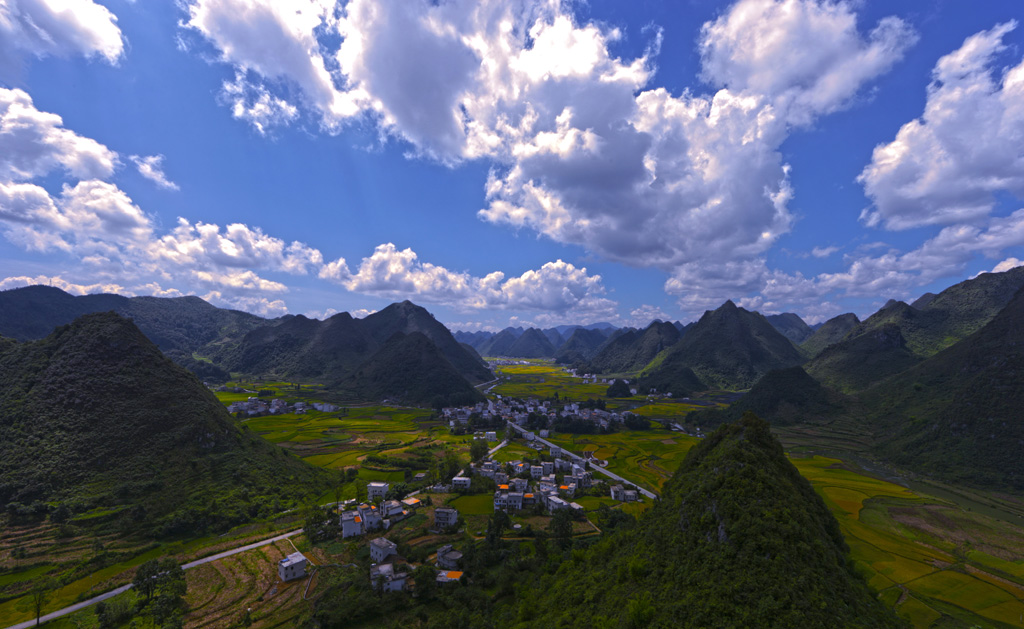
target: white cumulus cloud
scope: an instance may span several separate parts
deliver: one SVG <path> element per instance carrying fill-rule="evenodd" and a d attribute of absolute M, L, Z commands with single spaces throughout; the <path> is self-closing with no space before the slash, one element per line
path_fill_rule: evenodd
<path fill-rule="evenodd" d="M 163 170 L 164 155 L 144 156 L 139 156 L 133 155 L 130 158 L 142 176 L 154 182 L 160 187 L 172 190 L 179 190 L 179 186 L 167 178 Z"/>
<path fill-rule="evenodd" d="M 858 178 L 873 203 L 861 216 L 868 225 L 897 230 L 929 225 L 945 225 L 984 219 L 995 206 L 995 194 L 1003 191 L 1024 197 L 1024 61 L 1003 70 L 994 67 L 995 57 L 1006 48 L 1001 40 L 1018 25 L 1012 21 L 970 36 L 959 49 L 941 58 L 934 68 L 923 115 L 903 125 L 893 141 L 875 147 L 871 161 Z"/>
<path fill-rule="evenodd" d="M 49 56 L 66 57 L 79 54 L 88 57 L 99 57 L 112 64 L 116 63 L 123 53 L 124 41 L 115 16 L 109 9 L 91 0 L 4 0 L 0 5 L 0 78 L 9 80 L 19 75 L 26 56 L 41 58 Z"/>

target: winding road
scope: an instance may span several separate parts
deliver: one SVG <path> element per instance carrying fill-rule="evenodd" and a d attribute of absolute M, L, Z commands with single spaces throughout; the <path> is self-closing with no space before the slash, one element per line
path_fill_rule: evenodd
<path fill-rule="evenodd" d="M 588 466 L 588 469 L 598 472 L 618 481 L 628 483 L 635 486 L 638 492 L 647 497 L 653 499 L 657 498 L 656 494 L 648 490 L 641 487 L 632 481 L 626 479 L 619 475 L 599 466 Z M 566 450 L 560 446 L 537 436 L 533 436 L 535 440 L 545 444 L 550 447 L 556 447 L 562 449 L 568 457 L 586 465 L 586 460 Z M 529 431 L 511 422 L 507 425 L 517 430 L 524 435 Z"/>

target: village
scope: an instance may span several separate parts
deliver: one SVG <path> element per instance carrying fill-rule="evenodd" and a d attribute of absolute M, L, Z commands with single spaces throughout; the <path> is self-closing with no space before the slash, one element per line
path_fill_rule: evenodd
<path fill-rule="evenodd" d="M 425 496 L 468 495 L 493 490 L 493 511 L 508 514 L 552 515 L 560 511 L 568 512 L 575 521 L 586 521 L 585 508 L 572 499 L 580 493 L 599 493 L 621 503 L 635 502 L 641 499 L 634 486 L 595 481 L 587 463 L 574 461 L 566 451 L 553 446 L 542 452 L 540 443 L 528 440 L 526 444 L 538 449 L 537 459 L 499 462 L 487 455 L 468 466 L 446 482 L 439 482 L 401 498 L 395 497 L 391 484 L 379 481 L 366 483 L 366 501 L 349 500 L 338 505 L 337 522 L 340 539 L 363 538 L 369 551 L 370 562 L 367 578 L 376 592 L 406 591 L 415 586 L 412 575 L 417 563 L 399 554 L 399 544 L 387 537 L 394 526 L 424 510 L 433 512 L 429 533 L 452 536 L 465 533 L 465 522 L 456 507 L 447 505 L 426 508 L 431 498 Z M 452 542 L 439 545 L 428 557 L 436 584 L 463 583 L 467 577 L 460 564 L 463 556 Z M 299 551 L 279 560 L 278 575 L 283 582 L 308 577 L 308 558 Z M 497 431 L 482 431 L 474 436 L 474 441 L 493 442 L 497 440 Z M 502 405 L 473 407 L 473 413 L 501 411 Z M 454 416 L 465 413 L 468 409 L 444 409 Z M 513 524 L 513 532 L 520 528 L 520 524 Z M 508 442 L 503 442 L 491 451 L 499 449 Z"/>

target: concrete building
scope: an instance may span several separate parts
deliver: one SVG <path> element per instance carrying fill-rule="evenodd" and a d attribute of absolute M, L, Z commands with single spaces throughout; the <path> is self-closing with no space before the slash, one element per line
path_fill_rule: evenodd
<path fill-rule="evenodd" d="M 371 583 L 375 588 L 379 587 L 384 591 L 401 591 L 405 589 L 408 577 L 408 573 L 402 573 L 396 572 L 394 565 L 390 563 L 374 565 L 370 567 L 370 577 Z"/>
<path fill-rule="evenodd" d="M 279 576 L 282 581 L 289 581 L 302 578 L 306 576 L 306 568 L 307 560 L 301 552 L 295 552 L 280 560 L 278 566 L 278 570 Z"/>
<path fill-rule="evenodd" d="M 367 488 L 368 500 L 384 499 L 389 489 L 389 484 L 385 482 L 381 482 L 377 481 L 368 483 Z"/>
<path fill-rule="evenodd" d="M 383 563 L 390 555 L 397 555 L 397 544 L 385 538 L 381 537 L 370 540 L 370 550 L 371 560 L 375 563 Z"/>
<path fill-rule="evenodd" d="M 443 530 L 456 525 L 459 515 L 457 509 L 450 507 L 438 507 L 434 513 L 435 519 L 434 530 Z"/>
<path fill-rule="evenodd" d="M 458 565 L 463 556 L 461 552 L 455 550 L 450 543 L 439 548 L 437 552 L 437 565 L 441 568 L 449 570 L 454 570 L 458 568 Z"/>

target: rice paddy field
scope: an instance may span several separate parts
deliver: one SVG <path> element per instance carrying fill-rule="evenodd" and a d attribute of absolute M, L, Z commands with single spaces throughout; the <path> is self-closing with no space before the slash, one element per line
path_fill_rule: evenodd
<path fill-rule="evenodd" d="M 551 364 L 537 364 L 526 365 L 507 365 L 494 367 L 495 372 L 502 380 L 491 390 L 492 394 L 508 397 L 524 399 L 532 397 L 544 399 L 552 397 L 557 393 L 562 399 L 581 401 L 588 399 L 604 398 L 608 384 L 583 384 L 582 379 L 569 375 L 562 367 Z"/>
<path fill-rule="evenodd" d="M 809 480 L 837 518 L 856 568 L 879 595 L 915 627 L 952 626 L 1021 627 L 1024 616 L 1024 531 L 1000 520 L 964 510 L 953 504 L 845 468 L 840 460 L 818 456 L 791 459 L 803 476 Z"/>
<path fill-rule="evenodd" d="M 658 492 L 664 483 L 676 470 L 691 447 L 697 443 L 698 439 L 685 434 L 664 429 L 654 429 L 641 431 L 625 431 L 604 435 L 580 435 L 560 434 L 548 440 L 574 453 L 592 452 L 594 457 L 608 461 L 607 469 L 618 474 L 642 487 Z"/>
<path fill-rule="evenodd" d="M 467 458 L 471 436 L 452 436 L 446 426 L 426 409 L 365 406 L 329 413 L 310 411 L 300 415 L 294 413 L 259 417 L 243 420 L 248 429 L 266 439 L 283 447 L 311 464 L 332 469 L 358 468 L 359 478 L 368 481 L 403 481 L 404 469 L 365 462 L 367 456 L 373 454 L 400 459 L 413 459 L 426 453 L 433 457 L 440 457 L 449 451 L 456 451 Z M 425 465 L 410 471 L 417 472 L 428 471 Z"/>

